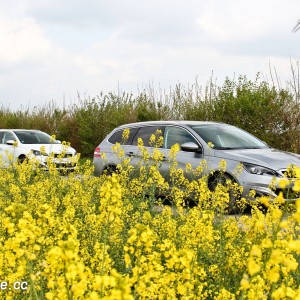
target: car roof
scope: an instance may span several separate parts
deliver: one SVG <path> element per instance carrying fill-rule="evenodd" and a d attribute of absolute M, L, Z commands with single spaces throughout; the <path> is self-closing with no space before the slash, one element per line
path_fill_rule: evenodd
<path fill-rule="evenodd" d="M 40 132 L 40 130 L 30 129 L 0 129 L 0 131 L 28 131 L 28 132 L 32 131 L 36 132 Z"/>
<path fill-rule="evenodd" d="M 118 127 L 119 128 L 123 128 L 140 126 L 155 125 L 191 125 L 218 124 L 222 124 L 226 125 L 226 124 L 221 122 L 203 121 L 188 121 L 182 120 L 178 121 L 174 120 L 175 121 L 152 121 L 140 122 L 124 124 Z"/>

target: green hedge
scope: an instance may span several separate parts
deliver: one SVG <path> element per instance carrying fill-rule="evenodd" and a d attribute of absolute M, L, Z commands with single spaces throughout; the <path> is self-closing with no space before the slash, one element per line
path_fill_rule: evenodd
<path fill-rule="evenodd" d="M 192 85 L 187 87 L 179 83 L 168 92 L 157 92 L 152 88 L 146 89 L 135 96 L 129 93 L 113 94 L 115 93 L 101 94 L 93 98 L 78 99 L 76 103 L 69 105 L 66 109 L 52 102 L 44 106 L 17 110 L 13 111 L 3 106 L 0 109 L 0 128 L 16 128 L 39 129 L 55 135 L 60 139 L 71 142 L 72 146 L 85 157 L 92 157 L 94 149 L 109 132 L 117 126 L 127 123 L 152 120 L 208 120 L 225 122 L 242 128 L 252 133 L 266 142 L 271 146 L 287 151 L 300 152 L 299 133 L 300 111 L 297 97 L 287 88 L 279 88 L 262 80 L 257 76 L 255 81 L 248 80 L 245 76 L 241 76 L 236 79 L 226 79 L 220 87 L 211 80 L 203 87 L 199 85 L 197 81 Z"/>

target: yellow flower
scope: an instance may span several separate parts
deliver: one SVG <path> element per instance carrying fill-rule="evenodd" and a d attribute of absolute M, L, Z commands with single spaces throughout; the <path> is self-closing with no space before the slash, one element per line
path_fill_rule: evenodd
<path fill-rule="evenodd" d="M 285 198 L 284 200 L 283 194 L 281 191 L 278 196 L 277 195 L 276 199 L 279 204 L 284 204 L 285 202 Z"/>
<path fill-rule="evenodd" d="M 274 211 L 273 209 L 272 214 L 273 220 L 279 220 L 282 216 L 283 213 L 282 210 L 281 210 L 278 208 L 274 208 Z"/>
<path fill-rule="evenodd" d="M 220 171 L 225 172 L 226 170 L 226 164 L 227 166 L 226 160 L 221 160 L 219 163 L 219 167 Z"/>
<path fill-rule="evenodd" d="M 130 132 L 130 130 L 131 129 L 128 128 L 124 129 L 124 130 L 122 134 L 122 140 L 125 142 L 128 140 Z"/>
<path fill-rule="evenodd" d="M 278 300 L 285 299 L 285 293 L 283 288 L 281 287 L 280 287 L 272 293 L 272 299 Z"/>
<path fill-rule="evenodd" d="M 56 139 L 56 135 L 54 134 L 52 135 L 51 135 L 50 139 L 50 143 L 54 143 Z"/>
<path fill-rule="evenodd" d="M 46 150 L 44 145 L 40 147 L 40 151 L 42 155 L 45 155 L 46 154 Z"/>
<path fill-rule="evenodd" d="M 144 143 L 142 139 L 140 138 L 138 138 L 138 145 L 139 147 L 143 147 L 144 145 Z"/>
<path fill-rule="evenodd" d="M 251 256 L 255 256 L 261 258 L 262 254 L 261 248 L 257 245 L 253 245 L 250 253 Z"/>
<path fill-rule="evenodd" d="M 56 294 L 55 293 L 50 291 L 51 292 L 47 292 L 45 296 L 46 296 L 46 299 L 51 300 L 56 298 Z"/>
<path fill-rule="evenodd" d="M 275 283 L 279 280 L 280 276 L 279 272 L 278 267 L 274 267 L 270 269 L 267 273 L 267 277 L 270 282 Z"/>
<path fill-rule="evenodd" d="M 251 276 L 257 273 L 261 270 L 261 268 L 260 264 L 258 264 L 255 260 L 251 259 L 249 259 L 248 264 L 248 271 Z"/>
<path fill-rule="evenodd" d="M 163 153 L 158 150 L 159 149 L 154 149 L 152 155 L 153 160 L 156 161 L 161 161 L 163 158 Z"/>
<path fill-rule="evenodd" d="M 300 223 L 300 211 L 298 211 L 294 213 L 292 217 L 293 217 L 293 218 L 296 222 Z M 298 199 L 297 201 L 299 201 Z"/>
<path fill-rule="evenodd" d="M 249 278 L 247 275 L 243 275 L 243 277 L 240 284 L 241 284 L 241 288 L 244 290 L 248 289 L 250 287 Z"/>
<path fill-rule="evenodd" d="M 280 222 L 280 228 L 287 229 L 288 229 L 289 223 L 285 220 L 284 220 Z"/>
<path fill-rule="evenodd" d="M 291 299 L 295 299 L 299 300 L 300 298 L 299 292 L 297 293 L 296 291 L 289 287 L 287 287 L 286 290 L 286 297 L 290 298 Z"/>
<path fill-rule="evenodd" d="M 300 167 L 298 167 L 294 166 L 294 170 L 296 178 L 300 178 Z"/>
<path fill-rule="evenodd" d="M 271 240 L 266 238 L 264 239 L 263 239 L 261 244 L 262 248 L 272 248 L 273 246 L 273 244 Z"/>
<path fill-rule="evenodd" d="M 225 216 L 220 213 L 221 204 L 229 200 L 228 195 L 221 187 L 212 193 L 208 187 L 209 162 L 201 161 L 195 171 L 189 163 L 183 169 L 175 159 L 180 148 L 178 144 L 171 149 L 170 181 L 166 182 L 159 169 L 162 156 L 158 148 L 149 154 L 145 146 L 138 149 L 141 156 L 140 168 L 130 169 L 130 160 L 122 159 L 118 167 L 119 173 L 108 176 L 92 177 L 92 164 L 85 165 L 83 172 L 63 176 L 51 171 L 47 173 L 30 169 L 24 165 L 17 165 L 13 168 L 0 168 L 0 225 L 0 275 L 10 283 L 31 278 L 38 295 L 45 295 L 46 299 L 122 299 L 126 300 L 141 299 L 239 299 L 296 299 L 300 296 L 298 284 L 300 276 L 297 257 L 300 253 L 300 200 L 296 201 L 293 211 L 287 211 L 284 217 L 279 198 L 270 204 L 270 209 L 264 214 L 253 205 L 251 216 Z M 118 143 L 113 147 L 116 154 L 122 154 L 122 146 Z M 16 296 L 12 291 L 6 290 L 5 298 L 12 299 Z M 184 200 L 197 199 L 191 208 Z M 161 137 L 157 134 L 151 138 L 157 144 Z M 28 298 L 33 290 L 22 293 L 23 298 Z M 164 195 L 160 200 L 155 193 L 158 189 Z M 166 199 L 170 202 L 164 206 L 161 202 Z M 236 274 L 245 274 L 237 281 Z M 287 179 L 280 183 L 281 187 L 287 184 Z M 186 179 L 184 169 L 190 172 Z M 220 168 L 224 170 L 226 166 L 221 163 Z M 267 205 L 268 198 L 261 200 Z M 223 285 L 231 281 L 230 287 Z M 123 131 L 125 139 L 128 132 Z"/>
<path fill-rule="evenodd" d="M 169 153 L 169 157 L 172 159 L 175 159 L 177 154 L 180 149 L 180 145 L 177 143 L 178 144 L 174 144 L 171 148 Z"/>
<path fill-rule="evenodd" d="M 300 191 L 300 180 L 297 179 L 294 183 L 293 188 L 292 186 L 293 191 L 298 192 Z M 299 178 L 298 176 L 297 178 Z"/>
<path fill-rule="evenodd" d="M 300 200 L 299 198 L 296 202 L 296 205 L 297 211 L 300 211 Z"/>
<path fill-rule="evenodd" d="M 293 251 L 297 251 L 295 252 L 300 253 L 300 240 L 293 240 L 288 243 L 288 247 Z"/>
<path fill-rule="evenodd" d="M 156 136 L 153 134 L 150 136 L 149 143 L 151 146 L 154 146 L 156 140 Z"/>
<path fill-rule="evenodd" d="M 177 288 L 178 293 L 181 295 L 185 295 L 186 293 L 186 287 L 184 285 L 180 284 L 179 285 Z"/>
<path fill-rule="evenodd" d="M 280 179 L 278 184 L 281 189 L 285 189 L 290 183 L 290 181 L 286 178 L 282 178 L 284 179 Z"/>
<path fill-rule="evenodd" d="M 259 200 L 265 207 L 269 207 L 270 205 L 270 201 L 269 203 L 270 199 L 270 198 L 266 196 L 261 196 L 259 199 Z"/>
<path fill-rule="evenodd" d="M 255 227 L 260 230 L 265 230 L 266 226 L 263 220 L 257 220 L 255 223 Z"/>
<path fill-rule="evenodd" d="M 283 255 L 282 250 L 278 249 L 273 249 L 271 253 L 271 255 L 269 261 L 271 264 L 275 265 L 281 262 L 283 257 Z"/>
<path fill-rule="evenodd" d="M 87 299 L 90 300 L 100 300 L 101 299 L 98 294 L 98 292 L 97 294 L 94 290 L 93 292 L 91 292 Z"/>

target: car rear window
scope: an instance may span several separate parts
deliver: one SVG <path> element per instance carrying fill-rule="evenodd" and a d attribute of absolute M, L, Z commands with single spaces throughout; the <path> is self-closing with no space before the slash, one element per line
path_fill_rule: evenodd
<path fill-rule="evenodd" d="M 138 129 L 139 128 L 129 128 L 129 135 L 128 139 L 124 141 L 122 137 L 123 133 L 125 129 L 122 129 L 115 132 L 108 140 L 110 143 L 114 144 L 118 143 L 127 145 L 131 145 L 132 141 L 132 140 Z"/>

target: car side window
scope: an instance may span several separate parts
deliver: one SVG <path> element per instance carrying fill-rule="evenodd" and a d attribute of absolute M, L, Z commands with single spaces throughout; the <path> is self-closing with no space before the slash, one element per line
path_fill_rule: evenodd
<path fill-rule="evenodd" d="M 11 132 L 3 132 L 2 140 L 2 144 L 6 144 L 7 142 L 7 141 L 11 140 L 15 141 L 16 140 L 14 136 Z"/>
<path fill-rule="evenodd" d="M 122 137 L 124 130 L 124 129 L 119 130 L 114 133 L 108 140 L 110 143 L 114 144 L 118 143 L 127 145 L 131 145 L 132 141 L 132 140 L 138 129 L 139 128 L 129 128 L 129 135 L 128 139 L 124 141 Z"/>
<path fill-rule="evenodd" d="M 157 131 L 158 133 L 159 129 L 162 133 L 162 126 L 148 126 L 146 127 L 141 127 L 136 134 L 133 139 L 132 145 L 137 145 L 138 143 L 138 138 L 140 138 L 143 140 L 144 146 L 149 147 L 154 145 L 150 145 L 150 138 L 152 134 L 157 135 Z"/>
<path fill-rule="evenodd" d="M 198 144 L 196 140 L 194 138 L 189 132 L 182 128 L 178 127 L 167 126 L 165 129 L 164 136 L 164 148 L 169 149 L 175 144 L 177 144 L 181 145 L 188 142 L 193 142 L 197 144 Z"/>

